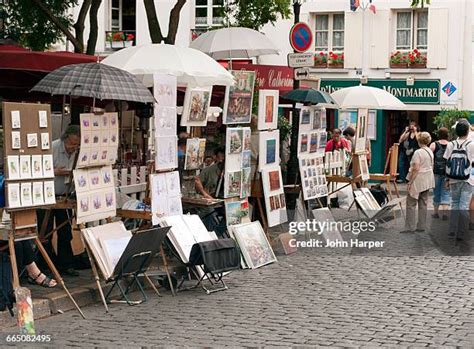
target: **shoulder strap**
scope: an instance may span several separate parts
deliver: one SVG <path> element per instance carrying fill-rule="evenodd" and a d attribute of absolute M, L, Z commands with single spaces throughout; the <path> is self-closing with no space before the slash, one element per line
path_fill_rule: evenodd
<path fill-rule="evenodd" d="M 433 162 L 434 160 L 431 154 L 426 148 L 421 148 L 424 149 L 426 151 L 429 156 L 430 159 L 433 164 Z"/>

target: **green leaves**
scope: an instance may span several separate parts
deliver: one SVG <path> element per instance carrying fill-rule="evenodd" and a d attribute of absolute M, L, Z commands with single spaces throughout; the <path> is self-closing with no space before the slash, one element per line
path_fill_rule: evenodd
<path fill-rule="evenodd" d="M 17 42 L 21 45 L 36 51 L 43 51 L 55 43 L 63 40 L 63 34 L 56 26 L 52 24 L 40 9 L 30 0 L 9 0 L 0 7 L 5 13 L 6 22 L 5 25 L 4 38 L 9 38 Z M 68 12 L 69 9 L 77 5 L 77 0 L 45 0 L 44 2 L 48 7 L 66 27 L 70 28 L 73 23 L 73 18 Z"/>
<path fill-rule="evenodd" d="M 454 133 L 452 127 L 458 119 L 465 118 L 469 120 L 470 115 L 469 111 L 454 109 L 442 109 L 439 113 L 433 120 L 433 122 L 438 128 L 445 127 L 449 130 L 451 137 L 454 137 Z"/>
<path fill-rule="evenodd" d="M 229 17 L 234 19 L 231 25 L 250 28 L 256 30 L 260 30 L 265 24 L 269 23 L 274 24 L 279 18 L 288 19 L 291 13 L 291 0 L 234 0 L 229 2 L 229 10 L 230 14 Z"/>

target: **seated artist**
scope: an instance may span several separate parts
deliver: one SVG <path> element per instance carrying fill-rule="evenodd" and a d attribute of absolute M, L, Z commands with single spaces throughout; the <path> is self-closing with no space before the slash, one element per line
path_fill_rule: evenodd
<path fill-rule="evenodd" d="M 27 240 L 20 241 L 16 241 L 14 245 L 15 249 L 15 253 L 18 270 L 19 275 L 24 267 L 25 268 L 28 276 L 28 283 L 34 285 L 38 285 L 47 288 L 54 288 L 57 284 L 56 280 L 49 277 L 42 272 L 37 265 L 35 261 L 35 253 L 31 241 Z M 0 245 L 1 249 L 5 248 L 8 252 L 8 244 L 5 242 L 1 242 Z"/>
<path fill-rule="evenodd" d="M 224 198 L 224 185 L 225 163 L 225 149 L 221 147 L 214 150 L 215 158 L 215 163 L 203 169 L 200 174 L 195 180 L 195 188 L 197 193 L 208 199 L 220 198 Z M 221 236 L 225 233 L 226 228 L 225 223 L 225 213 L 223 207 L 219 207 L 215 208 L 210 208 L 200 209 L 198 213 L 203 221 L 204 224 L 209 231 L 214 231 Z"/>
<path fill-rule="evenodd" d="M 73 169 L 76 153 L 80 146 L 80 127 L 77 125 L 70 125 L 59 139 L 52 142 L 53 159 L 55 192 L 56 196 L 65 196 L 69 185 L 70 174 Z M 55 259 L 56 266 L 62 273 L 72 276 L 79 276 L 79 272 L 73 268 L 73 253 L 71 245 L 72 237 L 72 228 L 69 220 L 72 215 L 72 211 L 67 209 L 52 209 L 47 226 L 46 235 L 53 230 L 53 226 L 60 226 L 63 222 L 68 222 L 57 231 L 57 255 Z M 41 227 L 45 216 L 46 210 L 37 210 L 38 220 L 38 227 Z M 52 234 L 49 237 L 51 243 Z"/>

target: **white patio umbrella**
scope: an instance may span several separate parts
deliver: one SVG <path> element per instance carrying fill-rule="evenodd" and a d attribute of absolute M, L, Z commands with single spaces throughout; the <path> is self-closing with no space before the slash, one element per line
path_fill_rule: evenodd
<path fill-rule="evenodd" d="M 123 49 L 114 53 L 103 60 L 102 63 L 122 69 L 135 75 L 148 87 L 153 86 L 153 74 L 158 73 L 169 74 L 177 76 L 178 80 L 178 85 L 207 86 L 216 85 L 232 85 L 234 80 L 232 75 L 215 60 L 200 51 L 193 49 L 164 44 L 148 44 L 146 45 L 136 46 Z"/>
<path fill-rule="evenodd" d="M 340 109 L 355 109 L 359 108 L 395 110 L 402 110 L 406 109 L 406 105 L 393 95 L 390 93 L 382 89 L 360 85 L 358 86 L 343 88 L 332 93 L 331 96 L 339 105 Z"/>
<path fill-rule="evenodd" d="M 201 35 L 191 43 L 190 47 L 203 52 L 218 60 L 235 59 L 246 59 L 263 55 L 278 54 L 279 52 L 277 48 L 270 39 L 263 34 L 253 29 L 238 27 L 233 27 L 229 28 L 225 28 L 209 31 Z"/>

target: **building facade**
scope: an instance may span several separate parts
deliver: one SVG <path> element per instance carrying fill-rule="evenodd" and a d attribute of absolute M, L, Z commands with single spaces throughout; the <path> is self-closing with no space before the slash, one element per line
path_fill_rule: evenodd
<path fill-rule="evenodd" d="M 315 65 L 312 70 L 320 79 L 320 88 L 328 93 L 343 87 L 364 84 L 385 89 L 399 98 L 407 105 L 407 111 L 394 111 L 386 110 L 374 112 L 375 117 L 371 121 L 373 150 L 375 148 L 372 170 L 382 171 L 386 151 L 398 138 L 409 120 L 417 121 L 422 130 L 434 131 L 433 117 L 443 108 L 455 108 L 474 111 L 473 71 L 474 37 L 473 25 L 474 9 L 472 0 L 434 0 L 424 9 L 411 9 L 409 0 L 372 0 L 375 8 L 371 8 L 368 0 L 360 0 L 361 7 L 355 11 L 350 10 L 349 0 L 305 0 L 301 8 L 301 21 L 307 22 L 313 30 L 314 38 L 312 49 L 315 55 Z M 146 14 L 143 1 L 127 0 L 104 0 L 99 12 L 99 38 L 96 51 L 102 55 L 129 45 L 139 45 L 151 42 Z M 225 14 L 225 0 L 188 0 L 181 11 L 176 45 L 187 46 L 197 34 L 222 25 Z M 274 25 L 267 25 L 262 30 L 280 49 L 280 55 L 262 56 L 257 62 L 264 65 L 287 66 L 287 53 L 293 52 L 287 38 L 294 19 L 280 20 Z M 162 31 L 167 34 L 169 14 L 176 0 L 154 0 Z M 330 112 L 331 126 L 340 126 L 348 117 L 347 113 Z M 78 14 L 80 7 L 74 8 L 74 16 Z"/>

